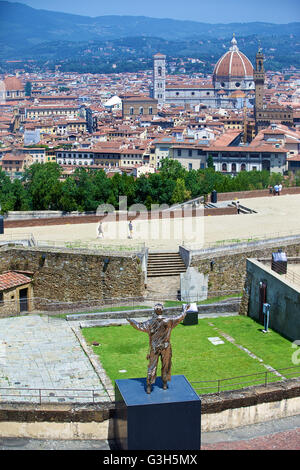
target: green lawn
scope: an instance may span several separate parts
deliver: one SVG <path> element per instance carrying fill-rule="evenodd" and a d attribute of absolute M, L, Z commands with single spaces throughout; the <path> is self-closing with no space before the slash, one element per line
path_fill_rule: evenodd
<path fill-rule="evenodd" d="M 233 316 L 199 320 L 198 325 L 185 326 L 181 323 L 173 330 L 171 338 L 173 353 L 172 375 L 185 375 L 190 382 L 209 381 L 258 373 L 262 374 L 256 378 L 243 379 L 250 380 L 259 379 L 259 383 L 264 383 L 266 369 L 261 362 L 255 359 L 221 336 L 220 330 L 234 338 L 236 343 L 245 347 L 257 356 L 262 359 L 264 363 L 275 368 L 293 367 L 292 354 L 295 350 L 291 346 L 291 342 L 285 339 L 273 331 L 266 334 L 261 332 L 262 326 L 247 317 L 237 317 Z M 88 328 L 81 330 L 89 344 L 95 341 L 99 342 L 101 346 L 93 346 L 94 352 L 98 354 L 105 370 L 112 381 L 122 378 L 130 378 L 145 377 L 147 369 L 148 335 L 136 330 L 129 325 L 118 327 L 102 327 Z M 207 338 L 219 336 L 225 343 L 215 346 Z M 216 391 L 216 384 L 202 384 L 203 387 L 215 386 L 206 390 L 206 394 Z M 268 372 L 268 381 L 274 381 L 279 380 L 277 376 Z M 252 384 L 236 385 L 232 386 L 228 384 L 227 389 L 244 387 Z M 160 365 L 157 373 L 160 375 Z M 225 383 L 221 386 L 226 389 Z"/>

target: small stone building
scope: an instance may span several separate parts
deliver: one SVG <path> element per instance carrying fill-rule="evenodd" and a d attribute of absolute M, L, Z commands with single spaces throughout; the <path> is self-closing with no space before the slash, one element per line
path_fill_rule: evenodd
<path fill-rule="evenodd" d="M 0 316 L 6 316 L 9 314 L 15 314 L 32 310 L 33 306 L 33 297 L 32 278 L 27 275 L 28 273 L 9 271 L 0 275 Z"/>

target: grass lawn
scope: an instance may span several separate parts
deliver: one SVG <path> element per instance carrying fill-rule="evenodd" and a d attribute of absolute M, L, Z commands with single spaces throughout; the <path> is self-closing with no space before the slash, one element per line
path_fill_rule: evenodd
<path fill-rule="evenodd" d="M 291 346 L 291 342 L 272 331 L 266 335 L 261 332 L 262 327 L 250 318 L 233 316 L 199 320 L 198 325 L 179 325 L 173 330 L 171 338 L 173 353 L 172 375 L 185 375 L 190 382 L 209 381 L 258 373 L 262 373 L 260 383 L 264 383 L 264 374 L 266 370 L 262 363 L 255 359 L 221 336 L 220 331 L 226 333 L 235 339 L 236 344 L 246 347 L 257 356 L 262 359 L 264 364 L 277 368 L 290 367 L 294 365 L 291 360 L 294 350 Z M 98 355 L 105 370 L 112 381 L 123 378 L 132 378 L 145 377 L 147 369 L 148 335 L 136 330 L 129 325 L 118 327 L 103 327 L 87 328 L 82 330 L 84 336 L 89 344 L 96 340 L 101 346 L 93 346 L 94 352 Z M 207 338 L 219 336 L 225 344 L 213 345 Z M 211 386 L 215 388 L 206 389 L 206 394 L 216 391 L 215 384 L 201 384 L 205 387 Z M 271 380 L 271 374 L 268 372 L 268 381 L 277 381 L 278 377 L 274 375 Z M 252 384 L 230 386 L 226 389 L 244 387 Z M 160 375 L 160 364 L 157 373 Z M 245 380 L 253 380 L 258 378 L 250 378 Z M 227 388 L 224 383 L 222 390 Z"/>

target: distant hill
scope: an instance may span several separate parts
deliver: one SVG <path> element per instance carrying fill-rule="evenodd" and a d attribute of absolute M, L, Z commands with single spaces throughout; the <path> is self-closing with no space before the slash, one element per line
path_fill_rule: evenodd
<path fill-rule="evenodd" d="M 211 38 L 228 40 L 234 31 L 237 37 L 250 35 L 265 36 L 273 36 L 292 35 L 300 37 L 300 23 L 276 24 L 255 22 L 249 23 L 211 24 L 189 21 L 129 16 L 110 16 L 90 17 L 35 9 L 21 3 L 12 3 L 5 1 L 0 1 L 0 48 L 2 57 L 11 57 L 22 54 L 34 46 L 47 42 L 68 41 L 74 42 L 96 40 L 113 40 L 128 37 L 146 36 L 160 38 L 166 40 L 171 40 Z"/>

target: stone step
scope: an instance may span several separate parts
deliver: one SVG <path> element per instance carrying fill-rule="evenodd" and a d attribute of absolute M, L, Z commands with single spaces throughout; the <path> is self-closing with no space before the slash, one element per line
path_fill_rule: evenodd
<path fill-rule="evenodd" d="M 148 278 L 153 277 L 160 277 L 173 276 L 177 276 L 184 272 L 185 271 L 181 271 L 177 270 L 179 271 L 164 271 L 158 272 L 152 273 L 154 272 L 149 272 L 147 275 Z"/>
<path fill-rule="evenodd" d="M 147 276 L 150 277 L 176 276 L 180 275 L 181 273 L 186 272 L 186 267 L 179 253 L 169 252 L 171 253 L 162 252 L 164 253 L 149 253 L 148 257 L 147 272 Z"/>
<path fill-rule="evenodd" d="M 167 265 L 155 265 L 148 266 L 148 271 L 151 270 L 159 271 L 162 270 L 176 270 L 178 269 L 186 271 L 186 269 L 185 265 L 178 265 L 180 264 L 174 265 L 169 265 L 165 264 Z"/>
<path fill-rule="evenodd" d="M 160 268 L 161 266 L 172 267 L 178 266 L 186 269 L 184 263 L 177 261 L 171 261 L 173 262 L 163 263 L 158 263 L 160 262 L 154 263 L 152 262 L 148 264 L 148 268 L 152 267 L 155 268 Z"/>

